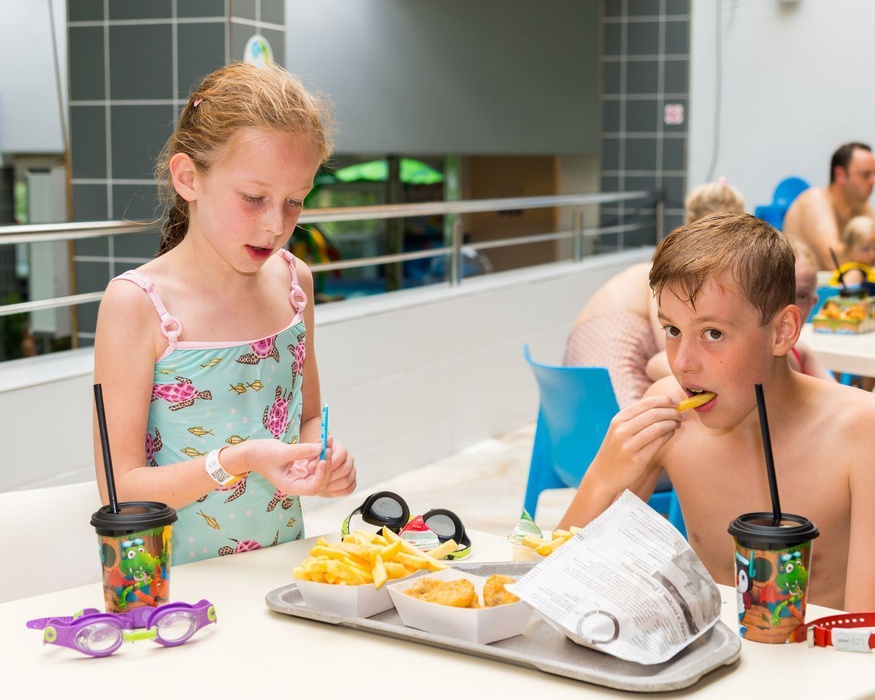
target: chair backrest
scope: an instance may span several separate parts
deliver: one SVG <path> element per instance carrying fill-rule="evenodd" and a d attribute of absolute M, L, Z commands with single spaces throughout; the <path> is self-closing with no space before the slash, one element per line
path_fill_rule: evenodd
<path fill-rule="evenodd" d="M 0 603 L 101 581 L 101 569 L 97 535 L 90 523 L 91 516 L 101 505 L 96 482 L 92 482 L 0 493 L 0 530 L 3 534 L 2 552 L 6 567 L 0 581 Z"/>
<path fill-rule="evenodd" d="M 578 486 L 587 468 L 600 447 L 611 420 L 619 409 L 607 369 L 602 367 L 556 366 L 548 365 L 533 361 L 527 346 L 523 352 L 537 380 L 540 392 L 539 427 L 546 431 L 553 469 L 564 485 L 570 487 Z"/>
<path fill-rule="evenodd" d="M 774 191 L 773 198 L 773 204 L 787 208 L 795 199 L 800 194 L 811 186 L 807 181 L 799 177 L 792 176 L 786 178 L 779 182 Z"/>
<path fill-rule="evenodd" d="M 800 177 L 791 176 L 780 181 L 774 190 L 772 203 L 755 207 L 754 215 L 782 231 L 785 215 L 791 203 L 804 191 L 809 188 L 809 183 Z"/>

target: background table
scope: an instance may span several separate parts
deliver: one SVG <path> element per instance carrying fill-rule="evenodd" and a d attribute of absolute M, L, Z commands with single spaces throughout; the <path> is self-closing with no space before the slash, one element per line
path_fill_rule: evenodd
<path fill-rule="evenodd" d="M 806 323 L 798 340 L 806 345 L 813 351 L 823 367 L 832 371 L 875 377 L 875 331 L 856 335 L 848 334 L 815 333 L 811 324 Z"/>
<path fill-rule="evenodd" d="M 165 648 L 148 641 L 126 644 L 112 657 L 94 660 L 67 649 L 42 645 L 40 632 L 26 629 L 25 621 L 36 617 L 71 614 L 80 608 L 102 606 L 101 586 L 92 584 L 0 605 L 0 679 L 4 698 L 40 697 L 60 699 L 143 696 L 164 698 L 301 697 L 408 700 L 508 697 L 586 698 L 591 697 L 632 698 L 631 694 L 493 661 L 276 613 L 264 606 L 265 593 L 291 583 L 291 568 L 305 558 L 312 539 L 233 556 L 212 559 L 177 567 L 171 573 L 171 598 L 193 603 L 205 597 L 216 605 L 219 624 L 205 628 L 183 647 Z M 808 649 L 804 644 L 766 645 L 743 641 L 740 661 L 710 674 L 690 689 L 658 695 L 664 697 L 738 698 L 821 697 L 836 700 L 875 696 L 875 654 L 841 653 L 831 648 Z M 513 553 L 504 538 L 472 531 L 473 553 L 469 561 L 508 561 Z M 723 621 L 733 630 L 737 624 L 735 590 L 721 585 L 724 601 Z M 811 605 L 808 619 L 834 612 Z"/>

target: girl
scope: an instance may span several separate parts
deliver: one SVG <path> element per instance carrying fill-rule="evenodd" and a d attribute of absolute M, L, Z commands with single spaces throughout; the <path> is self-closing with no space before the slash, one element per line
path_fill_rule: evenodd
<path fill-rule="evenodd" d="M 313 278 L 308 268 L 285 251 L 318 168 L 330 153 L 330 123 L 325 107 L 281 67 L 234 64 L 210 74 L 191 96 L 155 167 L 160 190 L 169 211 L 157 258 L 112 280 L 100 306 L 95 343 L 95 381 L 103 385 L 118 500 L 154 500 L 176 507 L 180 516 L 173 529 L 173 565 L 304 537 L 299 495 L 341 496 L 353 491 L 357 482 L 354 461 L 345 448 L 330 437 L 324 461 L 320 459 L 320 387 L 313 342 Z M 104 503 L 108 503 L 99 434 L 95 427 L 96 473 Z"/>

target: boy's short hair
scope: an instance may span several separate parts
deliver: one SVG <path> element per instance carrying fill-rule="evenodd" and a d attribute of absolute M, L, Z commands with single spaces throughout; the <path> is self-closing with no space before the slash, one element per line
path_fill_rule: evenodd
<path fill-rule="evenodd" d="M 786 236 L 761 219 L 748 214 L 717 213 L 677 229 L 659 243 L 650 272 L 650 285 L 658 299 L 667 286 L 675 286 L 685 293 L 690 304 L 695 308 L 695 301 L 704 283 L 728 272 L 755 308 L 759 310 L 761 326 L 767 324 L 780 309 L 795 302 L 795 255 Z"/>

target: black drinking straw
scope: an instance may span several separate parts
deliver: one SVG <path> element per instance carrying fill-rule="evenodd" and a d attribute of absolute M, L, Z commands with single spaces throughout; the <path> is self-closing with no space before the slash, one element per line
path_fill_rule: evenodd
<path fill-rule="evenodd" d="M 840 267 L 840 263 L 834 250 L 830 246 L 829 250 L 833 261 L 836 267 L 836 271 L 838 272 Z M 842 273 L 839 273 L 839 281 L 843 289 L 847 292 L 847 286 L 844 281 Z"/>
<path fill-rule="evenodd" d="M 758 383 L 755 386 L 762 437 L 770 491 L 773 511 L 773 525 L 778 526 L 782 520 L 782 514 L 779 497 L 768 422 L 762 384 Z"/>
<path fill-rule="evenodd" d="M 94 385 L 94 392 L 99 429 L 105 470 L 106 474 L 106 482 L 111 510 L 114 514 L 119 512 L 114 479 L 106 421 L 102 390 L 102 387 L 100 383 Z"/>

